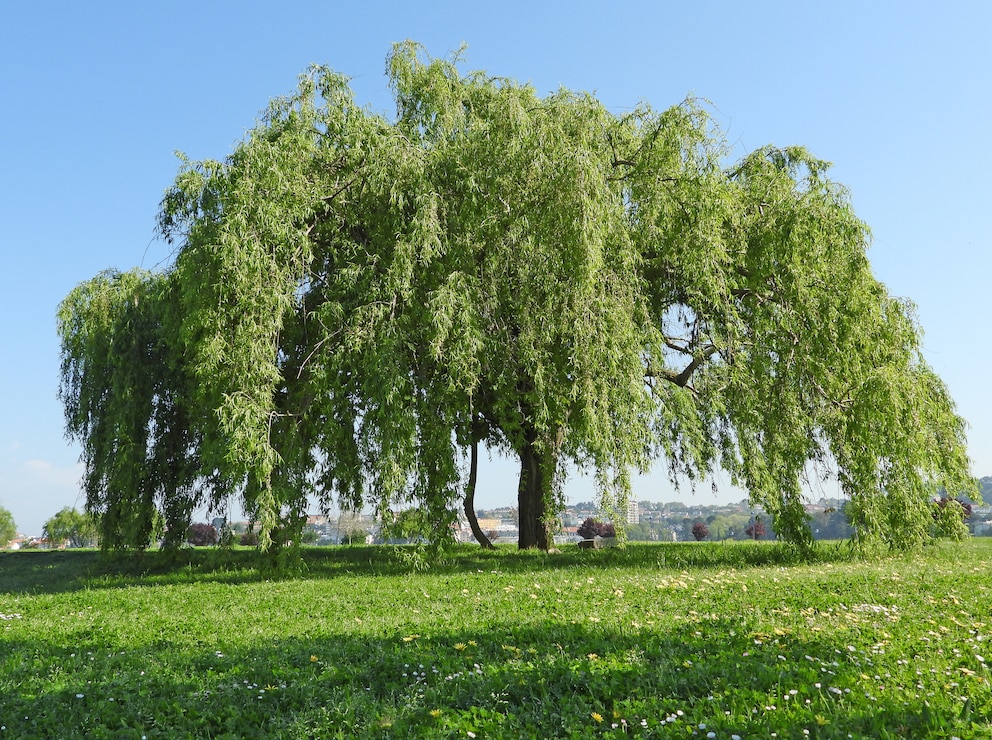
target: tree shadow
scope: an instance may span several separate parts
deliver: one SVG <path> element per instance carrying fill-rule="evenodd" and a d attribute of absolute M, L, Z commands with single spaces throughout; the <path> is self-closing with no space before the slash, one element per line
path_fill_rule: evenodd
<path fill-rule="evenodd" d="M 720 736 L 765 737 L 864 738 L 945 736 L 992 730 L 992 707 L 986 694 L 965 720 L 962 707 L 949 697 L 933 695 L 941 689 L 938 678 L 894 677 L 884 683 L 926 681 L 918 689 L 888 688 L 867 677 L 873 656 L 850 651 L 832 635 L 765 637 L 750 633 L 740 618 L 713 619 L 693 630 L 606 627 L 592 622 L 517 626 L 509 614 L 483 631 L 439 629 L 430 634 L 329 634 L 262 639 L 252 646 L 206 645 L 181 635 L 163 634 L 155 644 L 136 649 L 95 633 L 82 647 L 60 639 L 5 640 L 6 691 L 0 699 L 0 718 L 7 737 L 105 736 L 276 737 L 465 737 L 469 731 L 480 737 L 690 737 L 704 727 Z"/>
<path fill-rule="evenodd" d="M 421 571 L 445 576 L 468 572 L 520 573 L 553 570 L 634 568 L 681 571 L 685 570 L 747 568 L 850 561 L 854 552 L 846 547 L 820 546 L 812 559 L 800 555 L 790 546 L 773 542 L 724 542 L 716 543 L 636 543 L 623 548 L 588 550 L 565 544 L 558 552 L 522 551 L 506 545 L 489 551 L 473 545 L 460 545 L 435 555 L 418 546 L 364 545 L 301 548 L 299 560 L 280 570 L 269 555 L 247 548 L 188 548 L 173 552 L 155 550 L 130 553 L 105 553 L 91 550 L 39 551 L 0 553 L 0 593 L 59 593 L 87 589 L 203 583 L 240 584 L 287 578 L 328 579 L 343 576 L 397 576 Z"/>

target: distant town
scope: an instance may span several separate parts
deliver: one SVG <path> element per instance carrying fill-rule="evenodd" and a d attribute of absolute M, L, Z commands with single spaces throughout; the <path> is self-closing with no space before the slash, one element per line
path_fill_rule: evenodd
<path fill-rule="evenodd" d="M 624 518 L 623 527 L 629 541 L 666 541 L 775 539 L 768 515 L 745 499 L 737 503 L 721 505 L 700 505 L 677 502 L 631 502 Z M 390 532 L 370 515 L 342 513 L 337 515 L 315 515 L 308 517 L 307 525 L 313 544 L 324 545 L 362 542 L 369 543 L 398 542 L 416 538 L 416 533 L 406 537 L 391 536 Z M 821 499 L 806 506 L 815 539 L 848 539 L 853 533 L 844 513 L 845 499 Z M 518 535 L 517 512 L 515 506 L 476 510 L 479 526 L 494 544 L 516 543 Z M 586 519 L 616 523 L 593 502 L 581 502 L 566 507 L 559 517 L 560 525 L 556 538 L 558 544 L 576 543 L 584 538 L 577 530 Z M 973 506 L 968 523 L 973 536 L 992 536 L 992 506 Z M 455 539 L 464 542 L 474 542 L 468 523 L 462 515 L 456 524 Z M 234 523 L 235 531 L 246 529 L 248 523 Z"/>

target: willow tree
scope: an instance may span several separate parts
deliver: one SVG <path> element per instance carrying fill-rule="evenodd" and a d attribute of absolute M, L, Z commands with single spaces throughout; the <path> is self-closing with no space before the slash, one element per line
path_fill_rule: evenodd
<path fill-rule="evenodd" d="M 184 162 L 159 214 L 161 233 L 179 248 L 158 311 L 176 320 L 167 351 L 181 367 L 197 473 L 218 491 L 237 492 L 267 532 L 302 513 L 309 499 L 352 507 L 413 502 L 425 508 L 438 538 L 449 532 L 459 498 L 472 493 L 480 443 L 519 459 L 520 547 L 550 548 L 566 464 L 594 472 L 604 507 L 622 510 L 632 474 L 663 458 L 673 477 L 696 480 L 721 467 L 772 515 L 776 532 L 801 546 L 812 542 L 803 504 L 803 479 L 820 465 L 833 469 L 851 500 L 859 537 L 907 547 L 929 535 L 931 491 L 970 489 L 963 427 L 945 387 L 923 360 L 911 304 L 892 298 L 872 275 L 866 256 L 869 230 L 854 214 L 847 192 L 827 177 L 828 166 L 801 148 L 763 148 L 728 167 L 728 147 L 703 107 L 691 100 L 659 113 L 645 105 L 623 116 L 610 112 L 593 96 L 564 90 L 542 97 L 531 87 L 427 58 L 416 44 L 396 45 L 386 67 L 398 108 L 392 120 L 357 106 L 346 79 L 323 68 L 310 69 L 293 95 L 274 101 L 259 124 L 225 161 Z M 91 349 L 74 341 L 77 307 L 64 306 L 64 355 L 73 370 Z M 74 409 L 80 382 L 70 373 L 65 398 Z M 96 485 L 110 463 L 92 456 Z"/>
<path fill-rule="evenodd" d="M 177 350 L 175 300 L 172 281 L 167 276 L 136 270 L 125 273 L 106 271 L 75 288 L 61 303 L 58 316 L 62 347 L 61 399 L 64 405 L 67 435 L 81 443 L 87 511 L 96 515 L 103 548 L 144 549 L 165 523 L 165 544 L 176 548 L 182 543 L 192 513 L 210 487 L 200 471 L 197 415 L 189 404 L 190 381 Z"/>

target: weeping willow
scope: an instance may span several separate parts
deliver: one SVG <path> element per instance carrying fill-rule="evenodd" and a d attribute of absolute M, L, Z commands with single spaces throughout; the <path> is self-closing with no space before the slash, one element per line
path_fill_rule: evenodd
<path fill-rule="evenodd" d="M 777 535 L 808 550 L 812 543 L 803 490 L 809 470 L 828 465 L 850 499 L 859 542 L 912 548 L 933 535 L 931 498 L 937 489 L 972 492 L 964 428 L 946 388 L 923 359 L 913 304 L 895 298 L 870 274 L 868 228 L 854 213 L 848 191 L 828 178 L 829 165 L 802 148 L 766 147 L 728 165 L 729 148 L 704 106 L 691 99 L 661 112 L 646 105 L 617 116 L 590 94 L 563 90 L 541 97 L 532 87 L 479 72 L 461 73 L 459 58 L 437 61 L 410 42 L 395 46 L 386 65 L 397 111 L 391 119 L 356 104 L 347 79 L 323 67 L 307 70 L 294 93 L 273 101 L 259 123 L 224 161 L 183 161 L 159 211 L 159 233 L 176 248 L 175 262 L 162 272 L 105 272 L 76 288 L 59 307 L 63 400 L 69 437 L 82 443 L 88 508 L 101 515 L 105 545 L 142 548 L 162 516 L 168 533 L 183 531 L 192 510 L 236 497 L 262 527 L 264 547 L 279 543 L 278 533 L 299 526 L 308 506 L 421 507 L 437 541 L 448 539 L 460 500 L 472 494 L 480 443 L 519 460 L 520 548 L 551 548 L 568 464 L 594 473 L 603 507 L 624 511 L 633 473 L 663 462 L 674 479 L 698 480 L 721 468 L 771 515 Z"/>

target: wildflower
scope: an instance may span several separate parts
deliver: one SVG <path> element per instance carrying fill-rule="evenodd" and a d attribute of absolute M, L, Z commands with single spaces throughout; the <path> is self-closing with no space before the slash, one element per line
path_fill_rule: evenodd
<path fill-rule="evenodd" d="M 442 709 L 433 709 L 430 711 L 430 715 L 435 718 L 439 717 L 442 713 Z"/>
<path fill-rule="evenodd" d="M 603 720 L 603 716 L 596 712 L 592 712 L 591 714 L 591 718 L 598 723 L 601 723 Z"/>
<path fill-rule="evenodd" d="M 825 726 L 830 722 L 826 718 L 819 714 L 818 713 L 815 717 L 816 724 L 820 726 Z"/>
<path fill-rule="evenodd" d="M 317 662 L 318 660 L 317 656 L 315 655 L 311 655 L 310 658 L 310 662 Z"/>
<path fill-rule="evenodd" d="M 454 645 L 455 649 L 461 651 L 465 650 L 466 648 L 466 644 L 464 643 L 459 642 Z"/>

